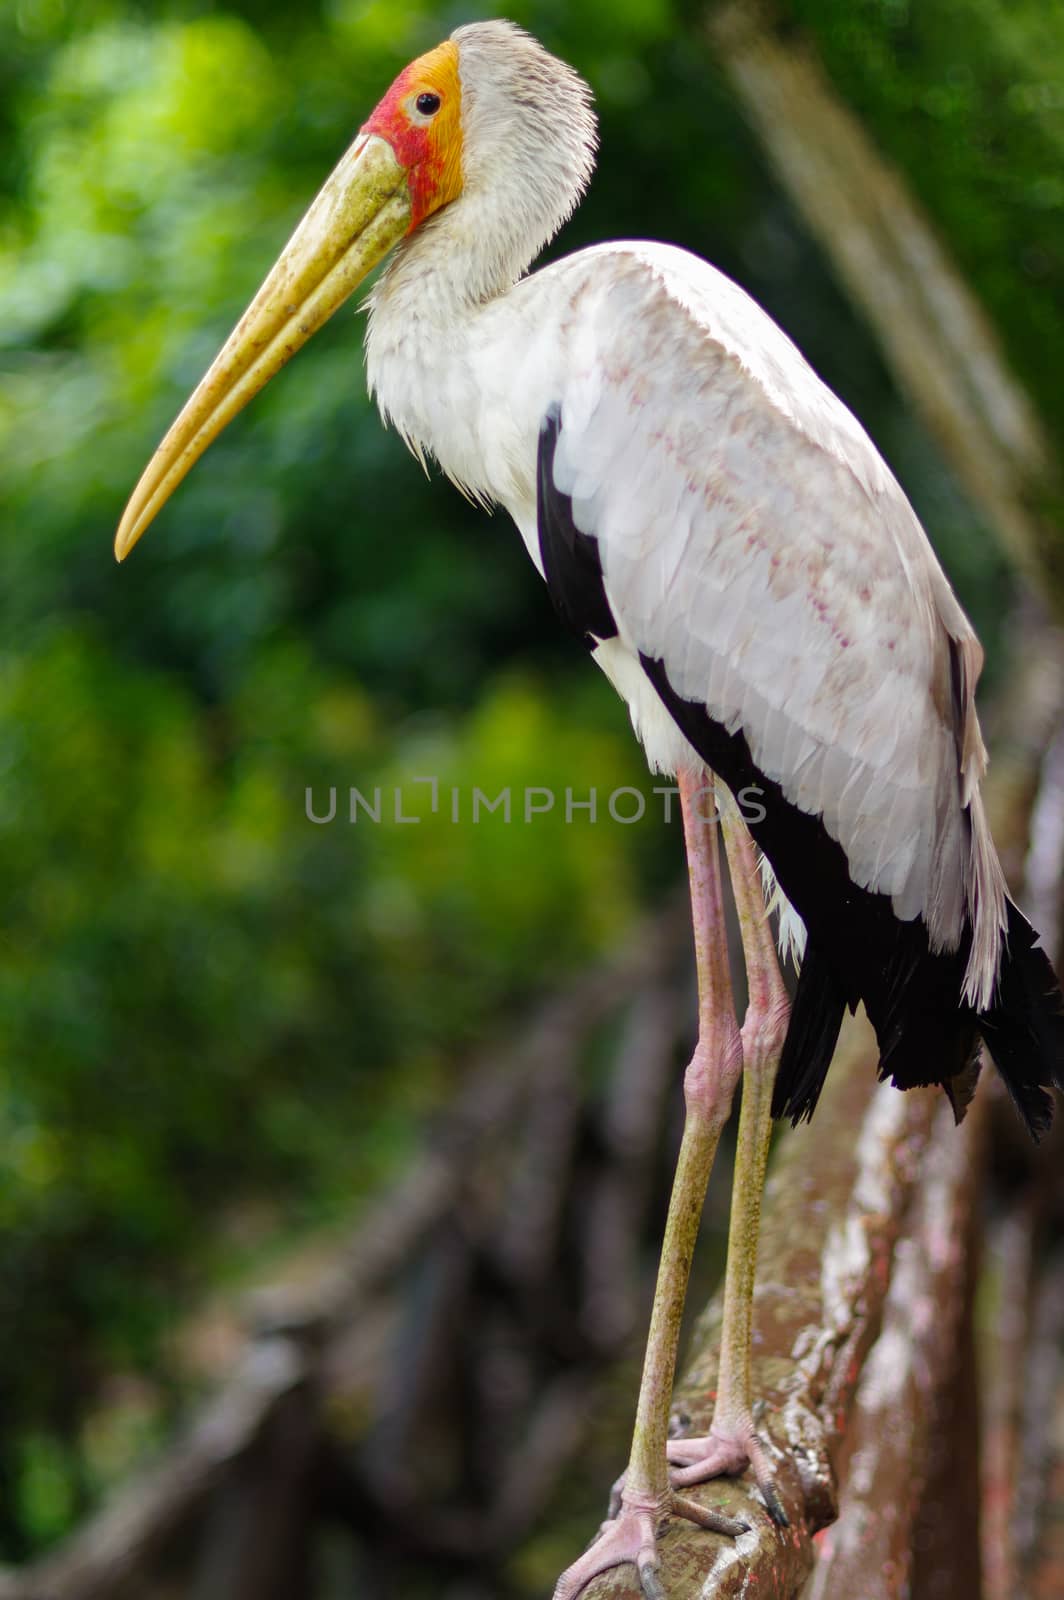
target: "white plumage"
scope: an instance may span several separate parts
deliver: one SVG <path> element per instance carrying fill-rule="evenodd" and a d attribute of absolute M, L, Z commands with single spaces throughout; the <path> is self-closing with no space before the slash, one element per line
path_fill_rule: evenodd
<path fill-rule="evenodd" d="M 506 294 L 472 306 L 418 290 L 439 250 L 431 229 L 396 258 L 373 298 L 367 344 L 367 369 L 383 415 L 468 492 L 509 511 L 541 571 L 533 466 L 541 421 L 551 405 L 561 404 L 562 432 L 554 467 L 557 487 L 572 498 L 575 523 L 598 542 L 607 594 L 622 637 L 601 647 L 595 657 L 625 698 L 652 767 L 669 772 L 697 760 L 637 662 L 639 651 L 664 660 L 676 692 L 703 705 L 730 730 L 742 727 L 758 766 L 844 847 L 855 884 L 889 894 L 900 919 L 925 918 L 934 949 L 956 949 L 967 914 L 975 929 L 964 992 L 977 1009 L 991 1000 L 1005 916 L 1003 880 L 977 794 L 986 759 L 972 700 L 982 652 L 907 500 L 864 431 L 760 306 L 721 273 L 686 252 L 662 244 L 624 243 L 587 249 L 523 280 Z M 950 676 L 950 638 L 967 664 L 962 699 L 955 703 Z"/>

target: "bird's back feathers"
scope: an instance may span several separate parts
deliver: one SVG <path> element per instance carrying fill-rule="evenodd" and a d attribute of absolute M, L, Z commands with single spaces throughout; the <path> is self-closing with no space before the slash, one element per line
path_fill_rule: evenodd
<path fill-rule="evenodd" d="M 666 660 L 640 653 L 641 671 L 689 746 L 737 794 L 756 794 L 760 802 L 747 824 L 807 929 L 806 947 L 774 1094 L 773 1111 L 797 1121 L 812 1115 L 833 1054 L 844 1012 L 863 1001 L 880 1043 L 880 1074 L 901 1088 L 939 1083 L 962 1116 L 978 1071 L 980 1037 L 985 1039 L 1025 1123 L 1036 1138 L 1052 1117 L 1049 1087 L 1064 1087 L 1064 1007 L 1051 967 L 1024 918 L 1007 900 L 1008 940 L 997 933 L 991 952 L 994 971 L 1002 967 L 988 1004 L 973 1006 L 967 991 L 980 881 L 965 889 L 966 918 L 954 948 L 935 948 L 925 916 L 899 917 L 889 894 L 856 883 L 847 852 L 816 813 L 798 806 L 783 784 L 760 767 L 744 728 L 729 728 L 704 701 L 678 692 Z M 596 539 L 579 528 L 573 499 L 558 488 L 553 465 L 564 433 L 558 408 L 549 408 L 541 430 L 538 457 L 540 559 L 552 597 L 568 627 L 594 641 L 615 638 L 617 625 Z M 956 730 L 954 802 L 962 835 L 970 829 L 998 881 L 1001 873 L 981 808 L 977 776 L 971 775 L 967 807 L 961 801 L 962 764 L 985 759 L 974 711 L 968 707 L 961 668 L 953 667 L 953 693 L 973 724 Z"/>
<path fill-rule="evenodd" d="M 568 624 L 599 642 L 594 656 L 624 696 L 653 767 L 674 772 L 697 752 L 733 791 L 760 787 L 766 819 L 750 827 L 809 932 L 809 952 L 776 1103 L 794 1116 L 812 1109 L 843 1009 L 863 1000 L 880 1037 L 882 1069 L 898 1083 L 942 1082 L 960 1106 L 971 1081 L 979 1034 L 986 1031 L 1030 1125 L 1038 1130 L 1044 1085 L 1060 1080 L 1056 997 L 1030 950 L 997 992 L 1007 917 L 1003 880 L 978 793 L 986 758 L 973 703 L 981 651 L 907 499 L 863 430 L 768 316 L 740 289 L 704 262 L 666 245 L 621 244 L 579 251 L 475 306 L 456 297 L 437 273 L 428 236 L 399 257 L 375 298 L 368 367 L 383 412 L 469 492 L 509 509 Z M 1024 1065 L 1016 1009 L 1023 999 L 1045 1012 L 1029 1031 L 1044 1054 Z"/>
<path fill-rule="evenodd" d="M 923 917 L 934 949 L 955 949 L 970 921 L 978 932 L 970 952 L 969 993 L 976 1004 L 988 1002 L 1004 913 L 1001 875 L 963 804 L 961 788 L 976 789 L 984 758 L 973 701 L 979 646 L 901 489 L 851 414 L 820 381 L 785 335 L 740 289 L 702 262 L 660 246 L 582 253 L 570 266 L 583 280 L 574 352 L 560 396 L 562 429 L 553 466 L 557 488 L 571 499 L 576 528 L 597 540 L 606 593 L 623 643 L 664 663 L 670 684 L 730 730 L 742 729 L 755 762 L 799 808 L 819 816 L 844 849 L 854 883 L 889 897 L 900 919 Z"/>

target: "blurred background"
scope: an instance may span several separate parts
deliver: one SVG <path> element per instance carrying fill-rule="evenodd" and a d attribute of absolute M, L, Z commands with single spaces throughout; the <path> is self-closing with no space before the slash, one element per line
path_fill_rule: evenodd
<path fill-rule="evenodd" d="M 340 152 L 405 60 L 491 7 L 348 0 L 309 4 L 14 0 L 0 8 L 0 1193 L 0 1560 L 14 1569 L 48 1552 L 157 1453 L 234 1366 L 262 1285 L 323 1283 L 379 1194 L 408 1193 L 449 1103 L 487 1118 L 485 1049 L 510 1062 L 542 1009 L 586 974 L 670 950 L 683 855 L 614 694 L 560 629 L 514 530 L 422 473 L 367 405 L 358 316 L 345 309 L 220 440 L 125 567 L 113 565 L 112 530 L 140 470 Z M 590 79 L 601 119 L 601 161 L 588 198 L 553 250 L 624 236 L 672 239 L 720 264 L 769 309 L 868 428 L 911 496 L 989 652 L 985 691 L 1002 683 L 1024 563 L 1051 596 L 1061 568 L 1057 490 L 1033 472 L 1017 496 L 1041 531 L 1011 547 L 900 378 L 883 339 L 753 126 L 709 7 L 672 0 L 511 0 L 507 11 Z M 1039 0 L 783 0 L 770 19 L 778 45 L 809 56 L 932 225 L 1055 453 L 1064 434 L 1059 318 L 1064 299 L 1064 23 Z M 354 1520 L 311 1541 L 316 1594 L 534 1595 L 560 1564 L 559 1492 L 550 1491 L 522 1556 L 490 1556 L 451 1529 L 449 1577 L 417 1575 L 416 1553 L 389 1567 Z M 599 813 L 455 825 L 415 779 L 461 789 L 599 792 Z M 577 1120 L 565 1125 L 584 1174 L 601 1164 L 609 1029 L 588 999 Z M 589 1331 L 549 1334 L 536 1371 L 631 1356 L 635 1310 Z M 632 1274 L 645 1286 L 675 1123 L 664 1088 Z M 586 1529 L 624 1449 L 625 1399 L 617 1435 L 580 1468 L 576 1527 Z M 392 1423 L 351 1379 L 335 1418 L 340 1444 Z M 679 1071 L 689 993 L 681 977 L 661 1067 L 665 1084 Z M 609 818 L 605 797 L 624 786 L 647 795 L 646 815 L 629 826 Z M 446 1247 L 408 1290 L 421 1310 L 438 1302 Z M 381 822 L 347 817 L 350 787 L 383 795 Z M 495 1405 L 519 1382 L 493 1345 Z M 484 1458 L 436 1474 L 481 1483 Z M 398 786 L 418 825 L 396 825 L 391 797 Z"/>

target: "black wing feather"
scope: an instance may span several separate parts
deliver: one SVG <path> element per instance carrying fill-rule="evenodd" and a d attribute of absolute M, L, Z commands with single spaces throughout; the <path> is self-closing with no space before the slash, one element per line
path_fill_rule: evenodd
<path fill-rule="evenodd" d="M 561 427 L 561 409 L 556 405 L 549 409 L 540 428 L 537 461 L 537 519 L 541 558 L 549 593 L 560 617 L 568 629 L 589 645 L 614 637 L 618 631 L 606 593 L 596 539 L 578 530 L 573 519 L 571 498 L 556 489 L 553 473 L 554 458 Z"/>
<path fill-rule="evenodd" d="M 901 1088 L 938 1083 L 947 1091 L 959 1119 L 974 1085 L 982 1034 L 1029 1130 L 1037 1139 L 1051 1117 L 1050 1085 L 1064 1089 L 1064 1002 L 1055 975 L 1029 924 L 1011 904 L 1000 979 L 993 1006 L 979 1016 L 961 998 L 972 932 L 967 928 L 956 951 L 932 951 L 923 920 L 900 921 L 888 896 L 853 884 L 843 847 L 829 835 L 820 818 L 799 810 L 757 767 L 741 729 L 730 731 L 711 717 L 706 707 L 684 699 L 672 687 L 663 661 L 641 653 L 641 664 L 669 713 L 696 752 L 737 796 L 752 788 L 759 795 L 762 818 L 746 822 L 807 929 L 807 944 L 774 1092 L 773 1113 L 799 1120 L 812 1115 L 830 1063 L 845 1010 L 863 1001 L 880 1043 L 879 1074 Z M 537 465 L 537 522 L 542 563 L 552 601 L 566 626 L 589 645 L 617 636 L 618 630 L 605 587 L 597 540 L 575 526 L 571 498 L 555 487 L 553 467 L 561 425 L 561 407 L 553 405 L 541 424 Z M 956 648 L 950 652 L 954 701 L 964 700 L 963 663 Z"/>

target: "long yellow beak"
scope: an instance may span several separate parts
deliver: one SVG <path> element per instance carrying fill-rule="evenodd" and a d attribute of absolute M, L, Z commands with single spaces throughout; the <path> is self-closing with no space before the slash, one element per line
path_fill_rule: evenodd
<path fill-rule="evenodd" d="M 115 540 L 115 557 L 121 562 L 210 443 L 264 385 L 329 318 L 408 230 L 412 215 L 406 173 L 387 141 L 375 135 L 360 135 L 334 169 L 244 315 L 152 457 L 125 509 Z"/>

